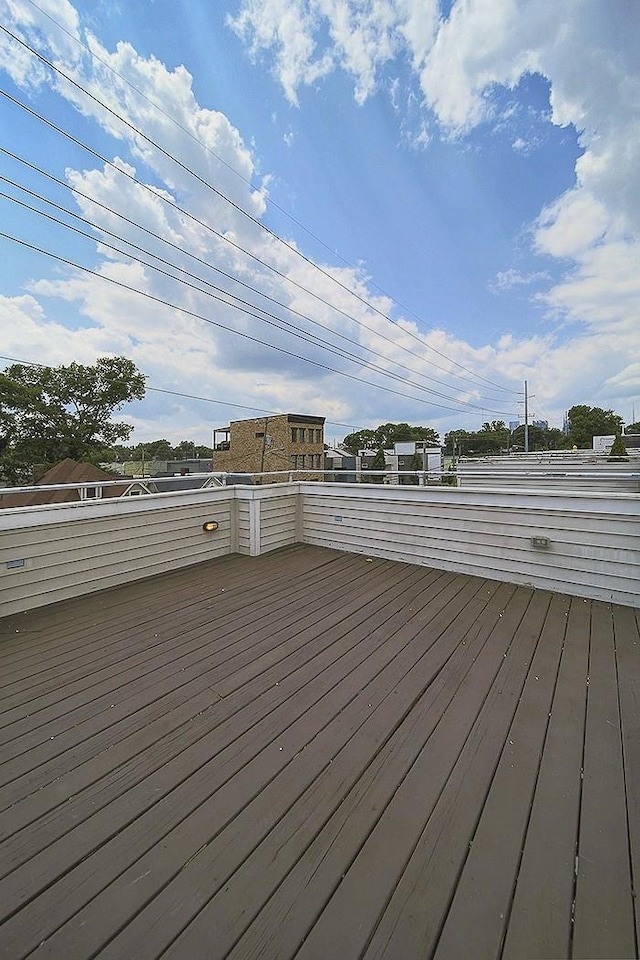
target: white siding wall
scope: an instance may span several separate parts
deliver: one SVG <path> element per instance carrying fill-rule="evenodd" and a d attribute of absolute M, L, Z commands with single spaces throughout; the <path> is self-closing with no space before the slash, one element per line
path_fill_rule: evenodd
<path fill-rule="evenodd" d="M 304 542 L 438 567 L 562 592 L 634 605 L 640 604 L 640 495 L 543 493 L 539 491 L 486 490 L 462 490 L 451 488 L 404 489 L 354 485 L 307 485 L 302 485 Z M 546 550 L 532 545 L 532 537 L 547 537 L 550 544 Z"/>
<path fill-rule="evenodd" d="M 491 488 L 508 486 L 524 489 L 539 488 L 542 493 L 550 489 L 591 493 L 595 492 L 640 493 L 640 463 L 636 461 L 609 463 L 604 460 L 595 464 L 580 462 L 527 462 L 515 460 L 498 460 L 493 462 L 489 459 L 475 462 L 460 462 L 457 468 L 458 486 Z"/>
<path fill-rule="evenodd" d="M 110 500 L 94 503 L 62 504 L 46 507 L 33 507 L 0 511 L 0 615 L 5 615 L 224 555 L 231 552 L 233 491 L 228 489 Z M 204 533 L 202 523 L 209 519 L 217 520 L 220 528 L 213 533 Z M 21 567 L 10 566 L 17 561 L 25 561 Z"/>
<path fill-rule="evenodd" d="M 262 496 L 260 502 L 261 509 L 260 520 L 260 552 L 265 552 L 295 543 L 296 539 L 296 513 L 297 503 L 301 493 L 296 489 L 286 488 L 266 496 Z"/>
<path fill-rule="evenodd" d="M 640 495 L 471 489 L 301 482 L 289 485 L 226 488 L 109 501 L 0 511 L 0 616 L 235 552 L 252 556 L 300 541 L 312 544 L 420 564 L 632 605 L 640 605 Z M 209 518 L 221 524 L 214 534 L 204 534 L 201 525 Z M 549 548 L 535 547 L 532 537 L 548 538 Z"/>
<path fill-rule="evenodd" d="M 250 495 L 244 496 L 240 490 L 236 490 L 237 497 L 236 506 L 237 540 L 237 552 L 244 555 L 249 555 L 251 551 L 251 523 L 250 512 L 251 500 Z"/>

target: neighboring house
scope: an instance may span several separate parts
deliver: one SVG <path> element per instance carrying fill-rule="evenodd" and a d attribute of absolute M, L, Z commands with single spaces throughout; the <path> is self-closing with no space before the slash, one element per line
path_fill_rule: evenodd
<path fill-rule="evenodd" d="M 440 447 L 433 447 L 422 441 L 403 441 L 396 442 L 393 449 L 384 450 L 385 460 L 385 467 L 389 472 L 384 478 L 385 483 L 405 485 L 413 485 L 418 484 L 419 480 L 417 469 L 431 474 L 430 481 L 440 484 L 440 475 L 442 468 L 442 452 Z M 361 470 L 372 470 L 377 451 L 363 450 L 360 453 Z M 412 475 L 398 476 L 406 471 Z"/>
<path fill-rule="evenodd" d="M 360 458 L 345 451 L 333 448 L 327 448 L 325 451 L 324 463 L 325 469 L 325 480 L 339 482 L 357 482 L 357 471 L 361 468 Z"/>
<path fill-rule="evenodd" d="M 86 483 L 91 485 L 81 489 L 32 491 L 0 495 L 0 508 L 19 507 L 84 501 L 120 497 L 127 497 L 205 488 L 212 486 L 224 486 L 227 480 L 212 476 L 190 476 L 186 468 L 180 473 L 164 473 L 151 477 L 132 478 L 130 483 L 123 483 L 123 474 L 108 472 L 89 463 L 79 463 L 71 459 L 65 459 L 46 472 L 33 486 L 43 486 Z M 251 482 L 249 478 L 233 477 L 232 482 Z"/>
<path fill-rule="evenodd" d="M 0 508 L 19 507 L 99 499 L 122 496 L 127 488 L 113 485 L 111 481 L 123 479 L 115 473 L 109 473 L 90 463 L 80 463 L 68 458 L 51 467 L 33 486 L 49 486 L 67 484 L 87 483 L 91 485 L 83 489 L 55 490 L 46 490 L 0 495 Z"/>
<path fill-rule="evenodd" d="M 213 470 L 251 474 L 290 471 L 296 471 L 296 479 L 322 479 L 322 473 L 304 474 L 305 470 L 322 471 L 324 467 L 324 417 L 300 415 L 291 413 L 231 422 L 229 426 L 214 431 Z"/>
<path fill-rule="evenodd" d="M 431 482 L 440 483 L 442 467 L 442 451 L 440 447 L 434 447 L 424 441 L 404 441 L 395 443 L 393 453 L 386 459 L 397 462 L 396 470 L 401 471 L 412 471 L 419 470 L 426 471 Z M 402 484 L 418 484 L 418 475 L 409 477 L 392 478 L 390 482 L 398 482 Z"/>
<path fill-rule="evenodd" d="M 593 450 L 609 454 L 615 438 L 614 434 L 606 436 L 594 436 L 592 440 Z M 628 454 L 633 455 L 640 453 L 640 434 L 622 434 L 622 439 Z"/>

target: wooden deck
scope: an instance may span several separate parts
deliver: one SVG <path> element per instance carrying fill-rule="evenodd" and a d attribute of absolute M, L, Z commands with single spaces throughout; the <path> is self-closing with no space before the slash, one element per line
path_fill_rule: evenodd
<path fill-rule="evenodd" d="M 322 960 L 448 958 L 638 957 L 638 907 L 633 892 L 640 866 L 640 611 L 398 563 L 300 545 L 254 559 L 234 556 L 0 621 L 0 957 L 81 960 L 96 958 L 196 960 L 224 957 Z"/>

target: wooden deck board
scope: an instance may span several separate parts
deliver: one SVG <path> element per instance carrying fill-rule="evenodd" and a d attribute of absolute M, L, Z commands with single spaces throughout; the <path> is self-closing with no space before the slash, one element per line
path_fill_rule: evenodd
<path fill-rule="evenodd" d="M 566 632 L 534 797 L 502 955 L 506 958 L 553 958 L 571 955 L 572 922 L 578 826 L 581 790 L 589 648 L 590 605 L 574 598 L 569 607 Z"/>
<path fill-rule="evenodd" d="M 593 603 L 584 756 L 584 771 L 578 843 L 573 942 L 573 956 L 577 958 L 602 958 L 632 956 L 636 949 L 634 912 L 629 859 L 629 844 L 616 668 L 614 648 L 613 619 L 609 605 Z"/>
<path fill-rule="evenodd" d="M 230 557 L 0 621 L 0 957 L 86 960 L 90 957 L 189 960 L 194 957 L 357 958 L 569 956 L 597 946 L 599 954 L 637 956 L 633 890 L 638 874 L 640 810 L 640 650 L 637 611 L 423 568 L 299 545 L 258 558 Z M 597 859 L 573 881 L 577 854 Z M 572 944 L 573 894 L 577 919 Z"/>
<path fill-rule="evenodd" d="M 639 612 L 626 607 L 615 607 L 614 623 L 623 751 L 624 771 L 629 832 L 631 865 L 633 888 L 636 893 L 634 898 L 636 941 L 636 953 L 640 944 L 640 898 L 637 893 L 640 888 L 640 617 Z"/>
<path fill-rule="evenodd" d="M 477 957 L 500 956 L 501 949 L 535 787 L 566 625 L 566 602 L 561 598 L 554 598 L 539 630 L 539 639 L 518 700 L 513 722 L 508 731 L 498 766 L 483 808 L 435 953 L 436 958 L 448 957 L 463 949 L 462 940 L 474 929 L 474 951 Z M 535 629 L 536 623 L 527 618 L 530 627 Z"/>
<path fill-rule="evenodd" d="M 198 739 L 207 735 L 222 723 L 230 724 L 235 713 L 245 718 L 248 727 L 267 712 L 264 702 L 255 709 L 252 702 L 261 694 L 267 692 L 276 702 L 283 701 L 309 679 L 315 679 L 318 663 L 311 663 L 307 673 L 294 673 L 301 668 L 307 669 L 306 665 L 326 647 L 331 655 L 332 644 L 341 638 L 332 637 L 328 631 L 320 630 L 317 625 L 300 635 L 308 642 L 298 645 L 294 651 L 282 650 L 280 662 L 273 664 L 270 670 L 264 669 L 253 687 L 232 699 L 228 697 L 223 704 L 213 687 L 219 677 L 215 654 L 211 655 L 212 674 L 205 676 L 212 706 L 216 707 L 215 711 L 199 712 L 190 728 L 189 745 L 196 745 Z M 183 734 L 164 740 L 158 749 L 157 758 L 153 750 L 147 750 L 143 764 L 136 763 L 130 764 L 132 777 L 141 779 L 173 758 L 184 760 L 183 752 L 184 744 Z M 110 767 L 117 769 L 115 788 L 118 794 L 138 781 L 126 781 L 118 752 L 109 751 L 107 758 Z M 394 583 L 392 578 L 385 593 L 374 578 L 372 588 L 378 596 L 378 606 L 382 609 Z M 397 588 L 401 592 L 403 583 L 412 575 L 411 569 L 405 566 L 396 572 L 400 577 Z M 293 683 L 283 683 L 281 691 L 272 689 L 279 680 L 284 680 L 293 673 Z M 77 824 L 82 797 L 76 798 L 80 801 L 74 805 L 73 822 Z M 347 646 L 356 642 L 359 638 L 345 629 Z M 46 803 L 46 793 L 39 788 L 35 799 Z M 201 678 L 202 665 L 198 663 L 198 672 L 194 675 L 193 684 Z M 91 812 L 95 814 L 97 798 L 94 794 L 91 799 Z M 66 760 L 68 768 L 73 767 L 75 754 Z M 78 784 L 76 780 L 70 792 L 75 796 Z M 95 754 L 91 752 L 91 765 L 95 768 Z M 88 733 L 93 729 L 91 723 L 86 723 Z M 341 621 L 341 615 L 336 613 L 335 620 Z M 236 732 L 232 729 L 230 735 L 233 740 Z M 368 612 L 369 617 L 373 609 L 370 605 Z M 94 776 L 90 782 L 101 779 Z M 274 643 L 279 635 L 274 634 Z M 339 656 L 340 648 L 334 655 Z M 339 666 L 335 671 L 340 675 Z M 54 785 L 60 783 L 56 778 Z M 225 670 L 223 677 L 228 678 Z"/>
<path fill-rule="evenodd" d="M 16 719 L 16 727 L 5 730 L 5 743 L 14 742 L 6 747 L 6 756 L 24 755 L 25 750 L 56 737 L 88 718 L 94 723 L 100 708 L 108 712 L 119 707 L 129 694 L 139 698 L 143 686 L 151 687 L 146 699 L 155 694 L 156 684 L 166 678 L 175 677 L 184 684 L 189 680 L 191 674 L 198 675 L 205 664 L 208 669 L 215 663 L 241 656 L 244 648 L 258 652 L 272 632 L 276 637 L 284 632 L 276 630 L 282 614 L 269 608 L 256 621 L 256 609 L 244 619 L 236 616 L 211 618 L 199 628 L 185 625 L 179 618 L 163 625 L 166 642 L 162 647 L 157 647 L 155 631 L 147 637 L 145 654 L 139 654 L 136 663 L 119 672 L 116 678 L 107 670 L 102 686 L 94 677 L 86 680 L 90 685 L 88 694 L 82 681 L 74 688 L 61 689 L 59 702 L 32 715 L 33 705 L 29 706 L 30 716 Z M 317 596 L 312 607 L 307 604 L 290 617 L 287 627 L 295 634 L 304 615 L 317 624 L 318 608 L 322 609 L 325 598 Z M 215 624 L 215 655 L 211 651 L 211 624 Z M 118 695 L 116 704 L 111 693 L 115 690 Z M 331 600 L 331 591 L 327 589 L 325 596 Z M 68 689 L 69 699 L 63 699 Z"/>
<path fill-rule="evenodd" d="M 283 778 L 285 792 L 293 800 L 330 765 L 337 762 L 337 756 L 348 739 L 352 773 L 367 757 L 366 744 L 375 745 L 377 738 L 401 721 L 407 703 L 418 697 L 437 675 L 449 650 L 443 639 L 459 606 L 453 588 L 449 593 L 449 601 L 437 618 L 429 624 L 429 632 L 439 640 L 430 647 L 431 655 L 425 652 L 425 638 L 422 632 L 411 638 L 407 646 L 396 649 L 394 657 L 358 694 L 331 724 L 316 736 Z M 167 940 L 179 933 L 181 928 L 171 930 L 168 922 L 176 916 L 171 907 L 194 883 L 194 877 L 215 876 L 225 862 L 220 849 L 228 854 L 228 875 L 222 874 L 219 886 L 228 880 L 238 864 L 237 856 L 252 842 L 255 847 L 276 823 L 271 821 L 271 803 L 263 808 L 264 798 L 257 798 L 243 814 L 243 821 L 235 823 L 195 858 L 177 881 L 131 927 L 139 936 L 134 942 L 125 937 L 115 943 L 122 957 L 129 952 L 141 956 L 154 956 L 148 952 L 148 944 L 159 936 Z M 294 834 L 294 851 L 299 850 L 303 832 L 310 828 L 310 811 L 305 803 L 301 823 L 299 806 L 294 806 L 288 817 L 289 828 Z M 211 928 L 210 912 L 208 908 L 198 920 L 181 950 L 197 954 L 198 930 Z M 221 936 L 219 923 L 225 916 L 227 926 L 235 912 L 229 899 L 224 897 L 229 910 L 217 911 L 213 925 L 217 931 L 215 951 L 223 951 L 225 939 Z M 396 645 L 405 643 L 406 637 L 401 633 L 393 637 L 387 635 L 379 650 L 392 650 Z M 480 586 L 476 582 L 468 592 L 470 605 Z M 451 633 L 457 638 L 459 628 L 456 623 Z M 251 828 L 255 822 L 258 826 L 258 836 Z M 210 895 L 218 891 L 211 883 Z M 197 903 L 191 903 L 190 908 L 196 909 Z M 320 806 L 320 812 L 326 812 L 326 807 Z"/>

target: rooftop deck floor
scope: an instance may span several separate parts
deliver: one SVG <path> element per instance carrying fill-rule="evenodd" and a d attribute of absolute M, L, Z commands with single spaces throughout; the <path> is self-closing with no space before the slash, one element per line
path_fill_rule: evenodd
<path fill-rule="evenodd" d="M 640 867 L 640 611 L 414 566 L 300 545 L 255 559 L 234 556 L 0 621 L 0 957 L 5 958 L 181 958 L 391 958 L 637 957 L 638 914 L 633 889 Z"/>

